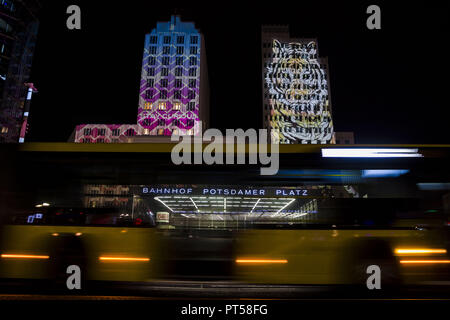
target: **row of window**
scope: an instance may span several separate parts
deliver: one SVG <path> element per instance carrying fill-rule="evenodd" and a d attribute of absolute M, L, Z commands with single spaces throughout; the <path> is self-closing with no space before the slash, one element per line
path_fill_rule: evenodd
<path fill-rule="evenodd" d="M 198 61 L 197 57 L 195 56 L 189 58 L 189 66 L 196 66 Z M 161 61 L 162 65 L 168 66 L 170 63 L 170 57 L 166 56 L 164 57 L 162 57 Z M 154 56 L 148 58 L 148 64 L 152 66 L 156 65 L 156 57 L 152 57 Z M 176 60 L 176 64 L 179 65 L 183 65 L 183 59 L 182 57 L 178 57 Z"/>
<path fill-rule="evenodd" d="M 198 51 L 198 47 L 196 46 L 193 46 L 189 47 L 189 54 L 192 55 L 197 55 Z M 181 46 L 177 46 L 176 49 L 176 54 L 179 55 L 183 55 L 185 52 L 185 47 Z M 163 46 L 162 49 L 162 54 L 166 54 L 167 55 L 171 54 L 171 47 L 169 46 Z M 156 55 L 158 51 L 158 47 L 156 46 L 150 46 L 149 49 L 149 54 L 151 54 Z"/>
<path fill-rule="evenodd" d="M 161 136 L 165 135 L 165 131 L 170 131 L 171 134 L 177 135 L 181 132 L 177 128 L 171 129 L 167 129 L 161 128 L 156 130 L 157 135 Z M 85 139 L 81 139 L 81 143 L 105 143 L 105 139 L 101 138 L 99 139 L 93 140 L 89 138 L 83 138 Z M 187 129 L 189 130 L 185 130 L 185 135 L 193 135 L 194 133 L 194 129 Z M 119 139 L 112 139 L 111 138 L 110 143 L 120 143 Z M 148 129 L 144 129 L 144 135 L 148 135 L 150 134 L 150 130 Z"/>
<path fill-rule="evenodd" d="M 83 143 L 105 143 L 105 139 L 101 138 L 101 139 L 92 140 L 88 138 L 85 138 L 80 141 Z M 119 143 L 119 139 L 111 139 L 110 143 Z"/>
<path fill-rule="evenodd" d="M 304 95 L 298 94 L 294 95 L 280 94 L 266 94 L 268 93 L 264 94 L 264 98 L 275 99 L 286 99 L 293 100 L 291 99 L 300 100 L 320 100 L 318 99 L 324 100 L 328 100 L 328 95 L 323 95 L 321 96 L 317 94 L 310 94 Z"/>
<path fill-rule="evenodd" d="M 267 120 L 272 121 L 283 121 L 287 122 L 296 120 L 300 121 L 319 122 L 331 122 L 331 117 L 329 116 L 290 116 L 278 115 L 270 116 L 271 115 L 267 116 Z"/>
<path fill-rule="evenodd" d="M 172 121 L 164 119 L 158 119 L 157 121 L 157 125 L 160 126 L 166 126 L 166 124 L 169 125 L 177 126 L 183 125 L 181 121 L 182 120 L 176 119 L 172 120 Z M 187 121 L 186 119 L 186 126 L 189 127 L 190 127 L 194 126 L 195 122 L 196 121 L 192 119 L 188 119 Z M 149 126 L 152 122 L 154 120 L 150 119 L 144 119 L 142 123 L 143 126 Z"/>
<path fill-rule="evenodd" d="M 319 77 L 317 73 L 303 74 L 298 73 L 292 74 L 292 78 L 290 73 L 264 73 L 264 77 L 267 78 L 267 77 L 272 78 L 285 78 L 285 79 L 289 78 L 303 80 L 325 80 L 320 77 Z"/>
<path fill-rule="evenodd" d="M 149 89 L 151 90 L 147 90 L 145 94 L 145 98 L 148 100 L 152 99 L 156 96 L 157 92 L 157 90 Z M 162 89 L 164 90 L 159 90 L 159 99 L 168 99 L 168 90 Z M 180 99 L 182 98 L 182 94 L 181 90 L 175 90 L 173 95 L 174 99 Z M 196 92 L 193 90 L 188 90 L 188 93 L 187 98 L 190 99 L 195 99 L 196 97 Z"/>
<path fill-rule="evenodd" d="M 280 137 L 279 142 L 279 144 L 316 144 L 320 143 L 321 144 L 331 144 L 331 140 L 323 140 L 311 139 L 305 140 L 307 139 L 290 140 L 286 138 L 282 139 Z M 312 220 L 312 215 L 309 214 L 301 217 L 299 218 L 302 220 Z"/>
<path fill-rule="evenodd" d="M 88 135 L 92 135 L 95 129 L 87 128 L 83 130 L 83 132 L 85 136 Z M 106 132 L 106 129 L 102 128 L 104 129 L 97 129 L 97 135 L 102 136 L 104 136 Z"/>
<path fill-rule="evenodd" d="M 157 130 L 157 134 L 158 136 L 162 136 L 165 135 L 165 132 L 168 131 L 173 135 L 179 135 L 179 129 L 175 128 L 173 129 L 161 128 Z M 194 134 L 194 130 L 192 129 L 187 129 L 189 130 L 185 130 L 185 135 L 192 135 Z M 147 129 L 144 130 L 144 135 L 146 135 L 150 134 L 149 130 Z"/>
<path fill-rule="evenodd" d="M 289 48 L 298 50 L 299 49 L 315 48 L 315 44 L 314 42 L 309 44 L 307 43 L 299 43 L 295 44 L 289 43 L 280 43 L 280 47 L 285 48 Z M 263 44 L 263 48 L 273 48 L 273 42 L 264 42 Z"/>
<path fill-rule="evenodd" d="M 197 86 L 197 80 L 195 79 L 188 79 L 188 84 L 189 88 L 196 88 Z M 149 88 L 153 88 L 155 84 L 155 80 L 154 78 L 151 78 L 147 79 L 147 87 Z M 174 84 L 175 88 L 181 88 L 183 83 L 182 79 L 178 78 L 176 78 Z M 166 78 L 160 80 L 160 87 L 166 88 L 167 86 L 168 88 L 168 79 Z"/>
<path fill-rule="evenodd" d="M 284 127 L 276 128 L 274 128 L 279 130 L 277 131 L 292 133 L 332 133 L 332 128 L 312 128 L 292 127 L 288 127 L 282 126 Z"/>
<path fill-rule="evenodd" d="M 183 68 L 181 67 L 176 67 L 174 71 L 175 76 L 179 76 L 177 77 L 183 76 Z M 193 77 L 197 76 L 197 68 L 189 68 L 188 73 L 189 77 Z M 155 68 L 153 67 L 149 68 L 147 68 L 147 76 L 152 77 L 156 76 L 155 75 Z M 161 76 L 168 76 L 169 74 L 169 68 L 165 67 L 164 67 L 162 68 L 161 69 Z"/>
<path fill-rule="evenodd" d="M 328 88 L 327 84 L 322 84 L 314 83 L 312 84 L 303 82 L 301 83 L 293 83 L 295 84 L 290 83 L 290 84 L 286 83 L 276 84 L 264 82 L 264 88 L 268 89 L 269 88 L 277 88 L 284 89 L 305 90 L 310 89 L 317 90 L 319 89 L 324 90 L 328 90 Z"/>
<path fill-rule="evenodd" d="M 272 106 L 265 104 L 263 108 L 267 111 L 272 110 L 287 110 L 295 112 L 305 111 L 303 112 L 309 111 L 317 113 L 317 112 L 322 111 L 327 111 L 328 109 L 326 105 L 322 104 L 311 105 L 305 104 L 295 106 L 291 106 L 285 105 L 280 103 Z"/>
<path fill-rule="evenodd" d="M 293 54 L 287 53 L 276 53 L 278 54 L 272 53 L 264 53 L 263 56 L 265 58 L 295 58 L 300 59 L 298 58 L 305 59 L 317 59 L 318 57 L 317 53 L 301 53 L 303 54 L 297 53 L 291 53 Z"/>
<path fill-rule="evenodd" d="M 173 38 L 170 36 L 163 36 L 163 44 L 171 44 Z M 185 40 L 185 36 L 176 36 L 176 44 L 184 44 Z M 198 36 L 196 35 L 191 35 L 190 38 L 190 44 L 198 44 Z M 150 43 L 153 44 L 157 44 L 158 42 L 158 36 L 150 36 Z"/>
<path fill-rule="evenodd" d="M 96 130 L 97 130 L 97 136 L 105 136 L 106 134 L 106 130 L 105 128 L 97 129 L 89 128 L 85 128 L 83 131 L 83 133 L 86 137 L 87 136 L 93 135 L 95 129 Z M 136 132 L 135 131 L 135 130 L 131 128 L 127 130 L 126 129 L 125 134 L 127 136 L 134 136 Z M 119 130 L 121 129 L 112 129 L 111 132 L 112 136 L 120 136 L 121 131 Z"/>
<path fill-rule="evenodd" d="M 327 68 L 326 64 L 315 64 L 317 63 L 310 64 L 306 64 L 294 63 L 296 64 L 290 63 L 269 63 L 265 62 L 263 67 L 271 67 L 276 68 L 274 67 L 283 68 L 302 68 L 302 70 L 310 71 L 313 70 L 318 70 L 325 69 Z"/>
<path fill-rule="evenodd" d="M 183 111 L 194 111 L 196 106 L 195 102 L 189 102 L 185 105 L 184 105 L 180 102 L 174 102 L 172 106 L 172 110 L 174 110 L 178 111 L 184 109 Z M 154 103 L 146 102 L 144 105 L 144 110 L 167 110 L 167 103 L 162 101 L 161 100 L 158 104 Z"/>

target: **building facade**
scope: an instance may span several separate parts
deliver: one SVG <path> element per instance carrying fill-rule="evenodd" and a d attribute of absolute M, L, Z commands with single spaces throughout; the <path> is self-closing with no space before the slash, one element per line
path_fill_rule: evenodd
<path fill-rule="evenodd" d="M 78 143 L 117 143 L 134 141 L 136 137 L 142 136 L 157 137 L 169 137 L 173 134 L 178 135 L 198 135 L 209 126 L 209 89 L 204 38 L 192 22 L 182 22 L 179 16 L 172 16 L 170 22 L 158 22 L 156 27 L 145 38 L 137 118 L 137 124 L 133 125 L 89 124 L 77 125 L 73 140 Z"/>
<path fill-rule="evenodd" d="M 270 130 L 272 143 L 289 144 L 297 143 L 306 144 L 329 144 L 334 142 L 333 137 L 334 133 L 329 85 L 328 66 L 327 59 L 318 57 L 318 45 L 316 39 L 298 39 L 290 37 L 289 28 L 285 26 L 262 26 L 262 69 L 263 77 L 262 81 L 263 103 L 263 122 L 264 128 Z"/>
<path fill-rule="evenodd" d="M 335 140 L 336 144 L 355 144 L 354 132 L 335 132 Z"/>
<path fill-rule="evenodd" d="M 22 1 L 8 0 L 0 0 L 0 143 L 15 143 L 19 142 L 19 137 L 24 117 L 28 117 L 24 109 L 27 96 L 27 89 L 23 84 L 29 81 L 39 24 L 37 16 L 41 7 L 39 0 L 26 0 Z"/>

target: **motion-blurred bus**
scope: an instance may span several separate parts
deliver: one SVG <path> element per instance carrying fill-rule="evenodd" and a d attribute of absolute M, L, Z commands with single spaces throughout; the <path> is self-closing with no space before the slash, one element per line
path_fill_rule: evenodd
<path fill-rule="evenodd" d="M 80 265 L 85 281 L 159 282 L 164 280 L 179 281 L 222 281 L 243 284 L 305 285 L 325 285 L 366 284 L 368 266 L 380 266 L 383 286 L 431 283 L 446 283 L 450 269 L 449 246 L 449 187 L 448 152 L 446 148 L 417 149 L 423 157 L 414 158 L 348 159 L 327 159 L 322 156 L 322 146 L 307 147 L 299 146 L 281 155 L 281 166 L 277 175 L 262 177 L 254 166 L 207 166 L 195 167 L 171 165 L 169 153 L 153 153 L 149 145 L 142 145 L 132 152 L 105 150 L 99 152 L 98 146 L 83 146 L 87 150 L 69 155 L 46 146 L 38 150 L 20 150 L 19 154 L 27 154 L 27 170 L 17 170 L 17 181 L 27 180 L 26 188 L 17 187 L 15 193 L 31 201 L 5 215 L 0 238 L 0 279 L 52 279 L 63 283 L 68 265 Z M 73 177 L 70 181 L 60 180 L 63 175 Z"/>

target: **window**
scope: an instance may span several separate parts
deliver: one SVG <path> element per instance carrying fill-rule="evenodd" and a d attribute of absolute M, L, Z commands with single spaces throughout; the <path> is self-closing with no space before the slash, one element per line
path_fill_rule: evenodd
<path fill-rule="evenodd" d="M 162 68 L 161 71 L 161 76 L 168 76 L 168 68 Z"/>
<path fill-rule="evenodd" d="M 157 50 L 157 47 L 155 46 L 151 46 L 149 49 L 149 53 L 152 54 L 156 54 Z"/>
<path fill-rule="evenodd" d="M 179 102 L 175 102 L 173 106 L 173 109 L 176 110 L 180 110 L 181 108 L 181 103 Z M 178 122 L 180 120 L 176 119 L 175 118 L 174 122 Z M 174 91 L 176 92 L 180 92 L 181 91 Z M 181 97 L 181 92 L 180 94 Z"/>
<path fill-rule="evenodd" d="M 198 36 L 191 36 L 190 39 L 190 44 L 197 44 L 198 42 Z"/>
<path fill-rule="evenodd" d="M 147 79 L 147 87 L 152 88 L 154 87 L 154 80 L 153 78 L 151 79 Z"/>
<path fill-rule="evenodd" d="M 165 126 L 165 119 L 158 119 L 158 125 L 161 126 Z"/>
<path fill-rule="evenodd" d="M 196 96 L 195 91 L 191 90 L 189 90 L 188 95 L 188 99 L 195 99 Z"/>
<path fill-rule="evenodd" d="M 90 139 L 89 138 L 85 138 L 80 141 L 83 143 L 90 143 Z"/>
<path fill-rule="evenodd" d="M 131 128 L 126 131 L 126 136 L 134 136 L 135 134 L 135 133 L 134 129 Z"/>
<path fill-rule="evenodd" d="M 157 133 L 159 134 L 157 135 L 164 135 L 164 129 L 158 129 Z"/>
<path fill-rule="evenodd" d="M 157 36 L 151 36 L 150 39 L 150 43 L 152 44 L 156 44 L 157 42 Z"/>
<path fill-rule="evenodd" d="M 197 54 L 197 47 L 195 46 L 191 47 L 190 48 L 190 54 L 195 54 L 193 55 Z"/>
<path fill-rule="evenodd" d="M 168 46 L 164 46 L 163 49 L 163 54 L 170 54 L 170 47 Z"/>
<path fill-rule="evenodd" d="M 175 71 L 175 76 L 182 76 L 182 68 L 176 68 Z"/>
<path fill-rule="evenodd" d="M 187 126 L 194 126 L 195 122 L 193 119 L 188 119 L 186 123 L 187 123 Z"/>
<path fill-rule="evenodd" d="M 148 76 L 154 76 L 155 74 L 155 69 L 153 68 L 148 68 L 147 73 Z"/>
<path fill-rule="evenodd" d="M 84 134 L 85 135 L 91 135 L 92 133 L 92 129 L 88 128 L 86 130 L 85 128 L 83 132 Z"/>
<path fill-rule="evenodd" d="M 119 136 L 120 134 L 120 129 L 113 129 L 112 132 L 112 136 Z"/>
<path fill-rule="evenodd" d="M 9 128 L 7 127 L 2 127 L 1 130 L 2 135 L 3 134 L 8 133 Z"/>
<path fill-rule="evenodd" d="M 195 109 L 195 102 L 189 102 L 187 108 L 188 111 L 194 111 Z"/>
<path fill-rule="evenodd" d="M 196 68 L 190 68 L 189 71 L 189 76 L 196 76 Z"/>
<path fill-rule="evenodd" d="M 147 99 L 152 99 L 154 94 L 153 91 L 154 90 L 147 90 L 145 94 L 146 99 L 149 100 Z"/>
<path fill-rule="evenodd" d="M 106 130 L 107 129 L 98 129 L 98 135 L 101 136 L 105 136 Z"/>
<path fill-rule="evenodd" d="M 144 105 L 144 110 L 152 110 L 152 103 L 146 102 Z"/>
<path fill-rule="evenodd" d="M 195 88 L 196 86 L 196 80 L 194 79 L 189 79 L 189 88 Z"/>
<path fill-rule="evenodd" d="M 175 90 L 174 93 L 174 98 L 177 99 L 181 99 L 181 91 L 179 90 Z"/>
<path fill-rule="evenodd" d="M 177 36 L 177 44 L 183 44 L 184 42 L 184 36 Z"/>
<path fill-rule="evenodd" d="M 168 84 L 168 79 L 161 79 L 160 82 L 161 87 L 167 88 Z"/>
<path fill-rule="evenodd" d="M 168 93 L 167 95 L 167 90 L 161 90 L 160 93 L 160 99 L 167 99 Z"/>
<path fill-rule="evenodd" d="M 97 142 L 98 143 L 104 143 L 105 140 L 103 138 L 97 139 L 96 143 Z"/>
<path fill-rule="evenodd" d="M 164 42 L 164 44 L 170 44 L 171 40 L 171 37 L 169 36 L 164 36 L 163 40 Z"/>
<path fill-rule="evenodd" d="M 183 57 L 177 57 L 176 60 L 176 65 L 183 65 L 183 59 L 184 61 Z"/>
<path fill-rule="evenodd" d="M 142 125 L 145 126 L 149 126 L 150 124 L 150 120 L 147 118 L 143 120 Z"/>
<path fill-rule="evenodd" d="M 148 62 L 149 65 L 155 65 L 156 63 L 156 58 L 154 57 L 149 57 Z"/>
<path fill-rule="evenodd" d="M 184 47 L 178 46 L 176 50 L 176 54 L 180 54 L 178 55 L 184 54 Z"/>
<path fill-rule="evenodd" d="M 169 65 L 170 58 L 168 57 L 163 57 L 162 60 L 162 64 L 165 65 Z"/>
<path fill-rule="evenodd" d="M 182 79 L 175 79 L 175 88 L 181 88 L 182 86 Z"/>
<path fill-rule="evenodd" d="M 160 102 L 158 106 L 158 109 L 161 110 L 166 110 L 166 102 Z"/>
<path fill-rule="evenodd" d="M 198 65 L 197 64 L 197 57 L 190 57 L 190 66 Z"/>
<path fill-rule="evenodd" d="M 119 139 L 113 139 L 112 138 L 111 143 L 119 143 Z"/>

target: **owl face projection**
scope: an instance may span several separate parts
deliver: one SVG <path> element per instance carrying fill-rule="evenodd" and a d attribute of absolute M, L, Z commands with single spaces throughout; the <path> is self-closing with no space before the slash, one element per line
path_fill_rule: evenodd
<path fill-rule="evenodd" d="M 271 108 L 271 122 L 273 142 L 290 143 L 327 143 L 332 139 L 333 131 L 331 116 L 328 104 L 328 85 L 325 70 L 317 59 L 317 51 L 315 42 L 301 43 L 281 43 L 275 39 L 272 45 L 273 51 L 271 62 L 267 65 L 265 81 L 268 87 L 269 101 Z"/>

